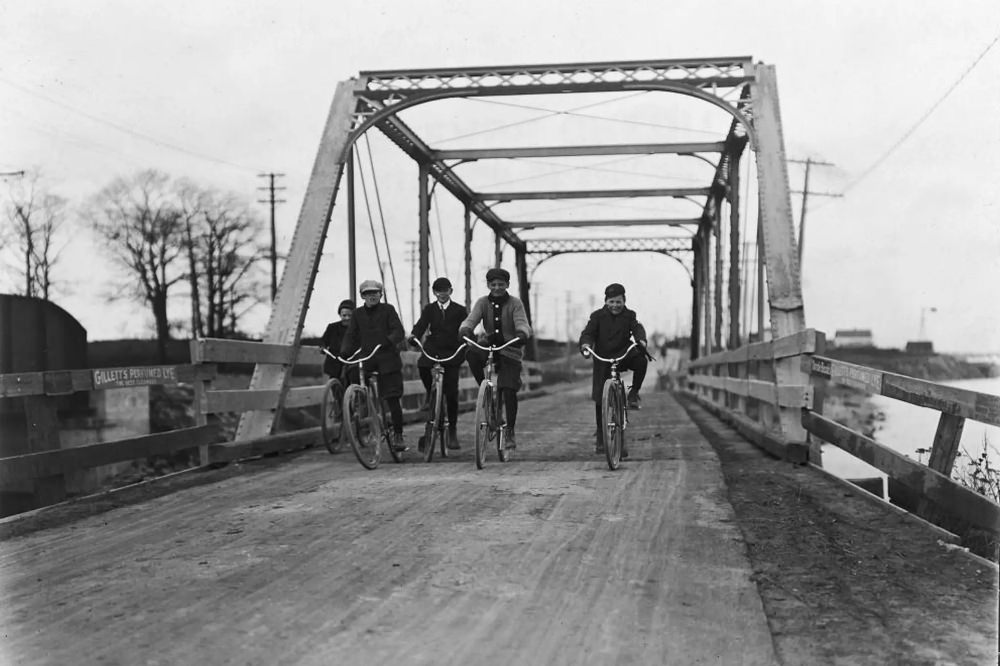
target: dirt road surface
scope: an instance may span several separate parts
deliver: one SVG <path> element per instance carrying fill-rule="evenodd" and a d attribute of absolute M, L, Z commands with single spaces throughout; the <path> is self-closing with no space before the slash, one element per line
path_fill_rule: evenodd
<path fill-rule="evenodd" d="M 447 461 L 384 463 L 377 471 L 364 471 L 348 451 L 332 457 L 322 448 L 196 474 L 101 501 L 78 503 L 0 525 L 1 657 L 15 664 L 624 664 L 968 663 L 991 650 L 990 637 L 975 626 L 927 625 L 947 642 L 937 651 L 918 635 L 889 645 L 910 645 L 930 661 L 894 661 L 866 648 L 866 632 L 894 631 L 892 625 L 856 627 L 858 635 L 832 634 L 800 620 L 814 609 L 780 604 L 780 596 L 760 587 L 790 569 L 802 587 L 810 574 L 794 562 L 752 561 L 760 526 L 746 542 L 716 450 L 670 394 L 649 392 L 631 425 L 631 459 L 614 473 L 593 452 L 593 407 L 580 388 L 521 404 L 516 460 L 475 470 L 468 428 L 460 428 L 464 449 Z M 938 656 L 982 633 L 982 638 L 951 661 Z M 995 574 L 987 569 L 981 584 L 995 583 Z M 767 458 L 781 473 L 793 467 Z M 410 427 L 407 440 L 415 442 L 418 428 Z M 850 612 L 830 604 L 823 612 Z M 955 602 L 970 604 L 968 591 Z M 934 608 L 920 618 L 935 620 Z"/>

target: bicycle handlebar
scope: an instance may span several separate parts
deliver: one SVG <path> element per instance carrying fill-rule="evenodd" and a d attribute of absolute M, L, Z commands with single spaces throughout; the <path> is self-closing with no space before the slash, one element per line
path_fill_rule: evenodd
<path fill-rule="evenodd" d="M 434 357 L 427 353 L 419 339 L 411 336 L 410 341 L 416 344 L 420 349 L 423 355 L 433 362 L 438 363 L 444 363 L 453 359 L 466 347 L 465 343 L 459 346 L 451 356 L 443 359 Z"/>
<path fill-rule="evenodd" d="M 516 342 L 524 340 L 519 337 L 515 337 L 500 346 L 483 346 L 467 337 L 462 337 L 466 342 L 480 349 L 480 350 L 489 352 L 502 350 Z"/>
<path fill-rule="evenodd" d="M 346 364 L 353 365 L 359 364 L 371 359 L 378 351 L 381 347 L 381 343 L 376 345 L 372 351 L 369 355 L 363 358 L 357 359 L 352 358 L 361 351 L 360 348 L 353 353 L 348 359 L 337 359 Z"/>
<path fill-rule="evenodd" d="M 639 346 L 638 342 L 633 342 L 628 348 L 620 357 L 612 359 L 604 358 L 595 353 L 590 345 L 584 345 L 583 350 L 588 354 L 601 361 L 615 364 L 625 359 L 625 358 L 631 351 L 635 347 Z"/>

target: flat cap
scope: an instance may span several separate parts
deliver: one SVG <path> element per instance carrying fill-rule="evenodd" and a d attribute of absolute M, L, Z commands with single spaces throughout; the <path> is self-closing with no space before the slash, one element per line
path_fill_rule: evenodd
<path fill-rule="evenodd" d="M 505 269 L 497 267 L 489 269 L 486 274 L 486 281 L 489 282 L 498 279 L 500 279 L 508 283 L 510 282 L 510 273 Z"/>
<path fill-rule="evenodd" d="M 359 289 L 359 293 L 363 294 L 367 291 L 383 291 L 383 284 L 375 280 L 365 280 L 360 284 Z"/>

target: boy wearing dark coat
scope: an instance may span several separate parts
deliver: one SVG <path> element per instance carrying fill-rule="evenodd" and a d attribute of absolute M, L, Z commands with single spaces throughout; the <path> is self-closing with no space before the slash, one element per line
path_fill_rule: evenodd
<path fill-rule="evenodd" d="M 592 313 L 579 339 L 580 352 L 586 357 L 583 345 L 588 345 L 599 355 L 605 358 L 616 358 L 624 353 L 633 340 L 639 344 L 619 365 L 619 370 L 632 370 L 632 383 L 628 395 L 628 409 L 640 409 L 639 393 L 648 367 L 647 336 L 644 326 L 638 321 L 636 313 L 625 306 L 625 287 L 615 282 L 605 289 L 605 306 Z M 593 358 L 592 398 L 595 402 L 595 415 L 597 426 L 597 453 L 604 453 L 603 434 L 601 430 L 601 403 L 604 382 L 611 376 L 610 364 Z M 628 454 L 623 450 L 623 457 Z"/>
<path fill-rule="evenodd" d="M 508 449 L 516 448 L 515 428 L 518 409 L 517 392 L 521 386 L 522 348 L 532 333 L 525 308 L 521 300 L 508 293 L 510 273 L 501 267 L 487 270 L 486 279 L 489 294 L 478 299 L 461 325 L 459 335 L 473 339 L 474 328 L 481 322 L 485 330 L 478 340 L 479 344 L 499 346 L 518 336 L 521 341 L 493 354 L 496 365 L 496 381 L 505 410 L 506 418 L 506 440 Z M 470 369 L 478 384 L 483 381 L 487 353 L 472 347 L 468 353 Z"/>
<path fill-rule="evenodd" d="M 433 282 L 432 287 L 436 300 L 424 307 L 418 320 L 411 331 L 410 339 L 419 339 L 426 334 L 426 338 L 422 341 L 425 351 L 432 356 L 443 358 L 451 356 L 464 343 L 459 334 L 459 327 L 469 313 L 464 306 L 451 300 L 452 286 L 448 278 L 440 277 Z M 444 363 L 443 389 L 448 421 L 448 431 L 447 448 L 452 449 L 460 449 L 457 434 L 459 370 L 465 354 L 459 354 L 456 358 Z M 431 369 L 434 363 L 422 354 L 417 362 L 420 379 L 429 395 L 432 379 Z"/>
<path fill-rule="evenodd" d="M 400 399 L 403 393 L 402 362 L 398 348 L 405 338 L 405 331 L 394 307 L 381 301 L 383 291 L 381 282 L 365 279 L 358 288 L 364 301 L 362 306 L 355 309 L 349 323 L 340 348 L 340 357 L 349 358 L 360 348 L 359 358 L 367 356 L 377 345 L 381 345 L 377 354 L 366 363 L 366 371 L 378 371 L 379 394 L 389 408 L 394 433 L 393 446 L 396 451 L 407 451 L 403 438 L 403 423 Z"/>
<path fill-rule="evenodd" d="M 335 355 L 340 355 L 341 344 L 356 306 L 354 301 L 348 299 L 341 302 L 338 306 L 337 312 L 340 320 L 336 322 L 331 322 L 326 328 L 321 339 L 321 346 Z M 323 372 L 330 378 L 337 378 L 342 380 L 345 366 L 340 362 L 324 354 Z"/>

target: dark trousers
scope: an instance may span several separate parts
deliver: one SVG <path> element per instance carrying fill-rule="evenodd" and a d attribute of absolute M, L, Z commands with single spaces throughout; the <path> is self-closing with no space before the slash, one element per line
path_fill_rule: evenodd
<path fill-rule="evenodd" d="M 520 361 L 500 355 L 495 355 L 495 383 L 499 390 L 500 397 L 503 402 L 508 428 L 515 429 L 518 411 L 518 399 L 517 392 L 521 385 L 521 373 L 522 365 Z M 468 364 L 477 384 L 481 384 L 485 376 L 485 368 L 487 353 L 477 349 L 473 349 L 468 352 L 467 359 Z"/>
<path fill-rule="evenodd" d="M 458 409 L 458 389 L 460 366 L 444 366 L 443 391 L 446 410 L 450 430 L 454 431 L 457 427 Z M 430 391 L 432 383 L 432 368 L 420 366 L 418 370 L 420 378 L 426 391 Z"/>

